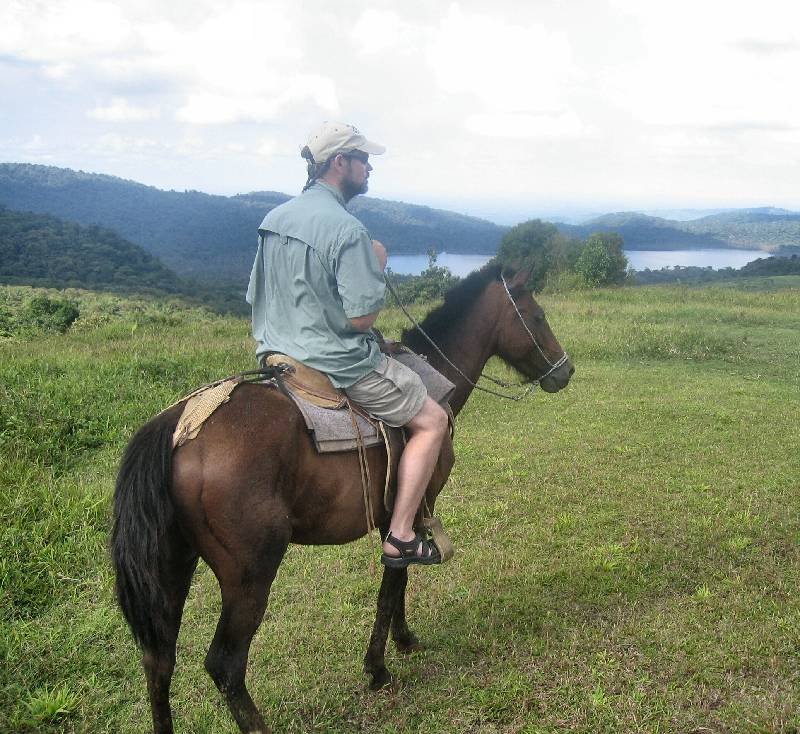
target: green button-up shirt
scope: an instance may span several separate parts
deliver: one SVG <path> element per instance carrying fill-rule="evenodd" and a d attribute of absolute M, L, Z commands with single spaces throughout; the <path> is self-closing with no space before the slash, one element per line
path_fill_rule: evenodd
<path fill-rule="evenodd" d="M 337 387 L 348 387 L 376 367 L 382 358 L 373 332 L 360 332 L 350 325 L 349 319 L 373 313 L 383 307 L 385 286 L 381 270 L 365 226 L 347 211 L 340 191 L 324 182 L 317 182 L 304 193 L 270 211 L 259 228 L 258 248 L 251 274 L 246 298 L 252 307 L 252 334 L 257 343 L 256 355 L 259 359 L 268 351 L 278 351 L 326 373 Z"/>

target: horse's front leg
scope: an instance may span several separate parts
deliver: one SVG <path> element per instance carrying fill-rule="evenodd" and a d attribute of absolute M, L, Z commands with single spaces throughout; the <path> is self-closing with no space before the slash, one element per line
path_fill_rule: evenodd
<path fill-rule="evenodd" d="M 399 652 L 404 653 L 408 653 L 421 650 L 422 646 L 415 634 L 408 627 L 406 616 L 406 590 L 408 578 L 408 570 L 403 568 L 400 583 L 401 587 L 398 592 L 398 596 L 394 612 L 391 623 L 391 634 L 394 641 Z"/>
<path fill-rule="evenodd" d="M 404 593 L 407 579 L 407 569 L 393 569 L 386 567 L 384 571 L 377 602 L 377 611 L 372 633 L 364 662 L 364 668 L 366 673 L 372 677 L 369 685 L 372 690 L 377 690 L 391 684 L 392 677 L 385 665 L 385 648 L 390 627 L 399 602 Z"/>

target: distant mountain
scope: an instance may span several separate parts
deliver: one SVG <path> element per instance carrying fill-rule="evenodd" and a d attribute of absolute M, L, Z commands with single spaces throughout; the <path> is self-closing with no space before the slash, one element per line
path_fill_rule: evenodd
<path fill-rule="evenodd" d="M 291 198 L 285 193 L 266 191 L 228 197 L 211 195 L 196 191 L 167 191 L 114 177 L 40 165 L 0 163 L 0 204 L 13 209 L 49 214 L 87 226 L 95 225 L 110 229 L 154 255 L 180 276 L 216 284 L 225 283 L 244 288 L 255 252 L 257 227 L 267 211 Z M 631 212 L 606 214 L 579 224 L 556 223 L 559 230 L 569 237 L 583 239 L 594 232 L 619 232 L 627 249 L 684 249 L 737 247 L 790 253 L 800 246 L 800 213 L 766 207 L 721 211 L 688 221 Z M 359 196 L 351 204 L 351 211 L 364 222 L 374 237 L 388 244 L 393 254 L 423 254 L 432 249 L 448 253 L 494 254 L 507 228 L 473 217 L 429 207 Z"/>
<path fill-rule="evenodd" d="M 110 176 L 37 165 L 6 163 L 0 165 L 0 203 L 10 208 L 50 214 L 86 225 L 98 225 L 112 229 L 157 256 L 181 276 L 192 276 L 203 280 L 245 282 L 250 270 L 255 250 L 257 228 L 267 211 L 291 197 L 277 192 L 258 192 L 230 197 L 216 196 L 194 191 L 165 191 L 138 183 Z M 363 220 L 373 236 L 389 245 L 393 254 L 425 253 L 430 248 L 453 253 L 494 254 L 505 229 L 487 221 L 426 207 L 362 197 L 353 201 L 352 212 Z"/>
<path fill-rule="evenodd" d="M 701 235 L 711 233 L 734 247 L 767 249 L 772 250 L 780 248 L 800 246 L 800 213 L 770 208 L 739 210 L 715 215 L 684 223 L 686 230 Z"/>
<path fill-rule="evenodd" d="M 181 288 L 176 274 L 142 248 L 125 240 L 112 231 L 93 226 L 85 227 L 47 215 L 13 211 L 0 207 L 0 282 L 51 287 L 78 287 L 90 289 L 106 289 L 124 292 L 146 292 L 175 293 Z"/>
<path fill-rule="evenodd" d="M 770 207 L 730 210 L 687 221 L 681 221 L 651 216 L 636 212 L 626 212 L 603 215 L 578 225 L 557 224 L 559 230 L 566 235 L 582 238 L 595 231 L 616 232 L 623 237 L 626 249 L 645 250 L 693 249 L 710 247 L 760 249 L 770 251 L 800 245 L 800 213 Z"/>
<path fill-rule="evenodd" d="M 698 234 L 686 231 L 681 227 L 686 223 L 650 216 L 635 212 L 624 212 L 604 215 L 590 220 L 580 225 L 557 224 L 558 229 L 565 235 L 582 239 L 596 232 L 615 232 L 620 234 L 623 238 L 626 249 L 653 250 L 685 249 L 715 247 L 728 247 L 727 243 L 717 238 L 711 233 Z"/>

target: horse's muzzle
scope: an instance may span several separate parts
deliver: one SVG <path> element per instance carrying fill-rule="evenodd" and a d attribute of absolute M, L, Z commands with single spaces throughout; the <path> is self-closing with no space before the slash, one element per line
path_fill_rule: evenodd
<path fill-rule="evenodd" d="M 574 366 L 569 358 L 562 365 L 545 377 L 540 380 L 539 384 L 544 391 L 550 393 L 555 393 L 566 387 L 575 370 Z"/>

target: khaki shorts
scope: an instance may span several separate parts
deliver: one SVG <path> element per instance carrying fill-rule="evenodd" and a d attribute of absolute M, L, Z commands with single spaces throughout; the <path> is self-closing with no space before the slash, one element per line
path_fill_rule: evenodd
<path fill-rule="evenodd" d="M 345 388 L 345 393 L 357 404 L 373 416 L 383 421 L 388 425 L 394 427 L 404 426 L 420 412 L 427 397 L 427 391 L 419 376 L 413 371 L 396 360 L 385 356 L 375 369 L 349 387 Z"/>

